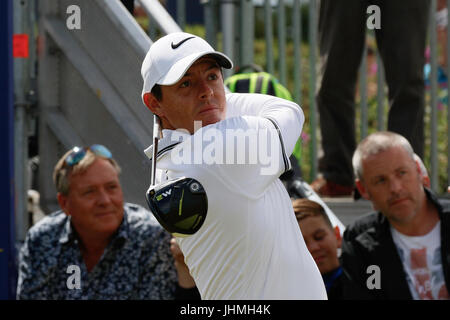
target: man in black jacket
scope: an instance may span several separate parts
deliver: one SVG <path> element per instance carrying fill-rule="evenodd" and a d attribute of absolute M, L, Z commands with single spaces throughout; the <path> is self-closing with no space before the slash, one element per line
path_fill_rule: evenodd
<path fill-rule="evenodd" d="M 356 179 L 356 186 L 363 197 L 371 201 L 376 212 L 360 218 L 346 229 L 342 245 L 342 259 L 344 274 L 344 298 L 349 299 L 449 299 L 450 279 L 450 201 L 438 200 L 430 190 L 424 187 L 419 165 L 414 159 L 414 154 L 410 144 L 404 137 L 392 132 L 376 132 L 363 140 L 358 146 L 353 156 L 353 163 Z"/>

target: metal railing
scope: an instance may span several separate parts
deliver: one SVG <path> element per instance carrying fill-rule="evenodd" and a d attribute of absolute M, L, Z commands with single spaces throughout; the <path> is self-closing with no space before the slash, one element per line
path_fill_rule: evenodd
<path fill-rule="evenodd" d="M 308 116 L 309 138 L 309 179 L 314 179 L 318 172 L 318 155 L 321 150 L 318 128 L 319 123 L 315 96 L 316 92 L 318 68 L 317 43 L 318 0 L 203 0 L 204 12 L 204 22 L 206 38 L 213 46 L 218 47 L 235 61 L 236 66 L 254 63 L 255 23 L 257 10 L 263 10 L 262 16 L 264 27 L 264 41 L 266 45 L 265 56 L 266 54 L 265 68 L 268 72 L 276 75 L 282 84 L 288 85 L 296 102 L 305 108 Z M 436 0 L 431 0 L 428 44 L 430 49 L 430 62 L 431 68 L 429 89 L 426 93 L 426 102 L 425 109 L 427 128 L 425 135 L 426 152 L 423 158 L 429 169 L 432 189 L 438 192 L 443 192 L 443 186 L 439 186 L 439 172 L 446 177 L 446 183 L 450 186 L 450 167 L 447 162 L 450 157 L 450 132 L 445 137 L 445 150 L 439 150 L 438 131 L 438 121 L 440 117 L 438 113 L 437 52 L 436 23 Z M 369 103 L 367 67 L 367 48 L 366 46 L 359 73 L 359 99 L 356 104 L 359 115 L 358 122 L 359 139 L 363 138 L 372 130 L 385 130 L 388 105 L 383 66 L 378 52 L 375 50 L 377 68 L 376 81 L 376 113 L 375 125 L 369 126 L 369 111 L 374 105 Z M 186 0 L 177 0 L 177 13 L 175 19 L 183 30 L 186 25 Z M 308 39 L 302 39 L 302 10 L 308 10 Z M 310 51 L 307 57 L 301 54 L 301 46 L 306 40 Z M 293 54 L 292 68 L 288 68 L 288 57 Z M 309 94 L 307 98 L 301 94 L 305 85 Z M 302 75 L 308 71 L 308 83 L 302 80 Z M 305 69 L 304 59 L 308 59 L 308 70 Z M 447 123 L 450 123 L 450 112 L 447 112 Z M 450 75 L 450 63 L 445 71 Z M 450 49 L 447 53 L 447 60 L 450 61 Z M 447 168 L 446 174 L 442 171 L 444 164 Z M 447 92 L 450 92 L 450 86 L 447 81 Z M 367 35 L 374 36 L 369 29 Z M 231 72 L 227 72 L 224 77 L 230 76 Z M 218 43 L 220 33 L 222 42 Z M 450 32 L 447 36 L 450 44 Z M 450 8 L 450 0 L 446 1 Z M 450 9 L 448 12 L 450 21 Z"/>

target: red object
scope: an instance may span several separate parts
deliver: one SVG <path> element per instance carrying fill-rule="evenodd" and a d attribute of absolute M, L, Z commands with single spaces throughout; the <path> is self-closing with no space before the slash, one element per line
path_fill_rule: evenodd
<path fill-rule="evenodd" d="M 354 185 L 343 185 L 335 183 L 336 182 L 326 180 L 324 177 L 320 176 L 310 184 L 312 188 L 319 196 L 326 197 L 333 197 L 352 196 L 354 189 Z"/>
<path fill-rule="evenodd" d="M 28 58 L 29 56 L 29 38 L 27 34 L 14 34 L 13 37 L 13 57 L 16 58 Z"/>

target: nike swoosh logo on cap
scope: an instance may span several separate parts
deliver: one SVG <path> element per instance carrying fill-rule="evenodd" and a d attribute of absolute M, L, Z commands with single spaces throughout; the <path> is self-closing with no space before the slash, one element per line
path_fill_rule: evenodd
<path fill-rule="evenodd" d="M 175 45 L 172 41 L 171 45 L 172 49 L 176 49 L 180 46 L 185 42 L 196 37 L 193 36 L 191 37 L 189 37 L 181 41 L 176 44 Z"/>

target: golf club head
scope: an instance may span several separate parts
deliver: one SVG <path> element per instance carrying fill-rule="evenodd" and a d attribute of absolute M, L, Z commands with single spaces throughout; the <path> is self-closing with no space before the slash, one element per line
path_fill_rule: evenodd
<path fill-rule="evenodd" d="M 182 237 L 193 234 L 198 231 L 203 224 L 207 215 L 208 203 L 206 192 L 200 182 L 192 178 L 180 177 L 182 178 L 173 179 L 155 186 L 150 186 L 146 194 L 146 199 L 150 210 L 164 229 L 176 236 Z"/>

